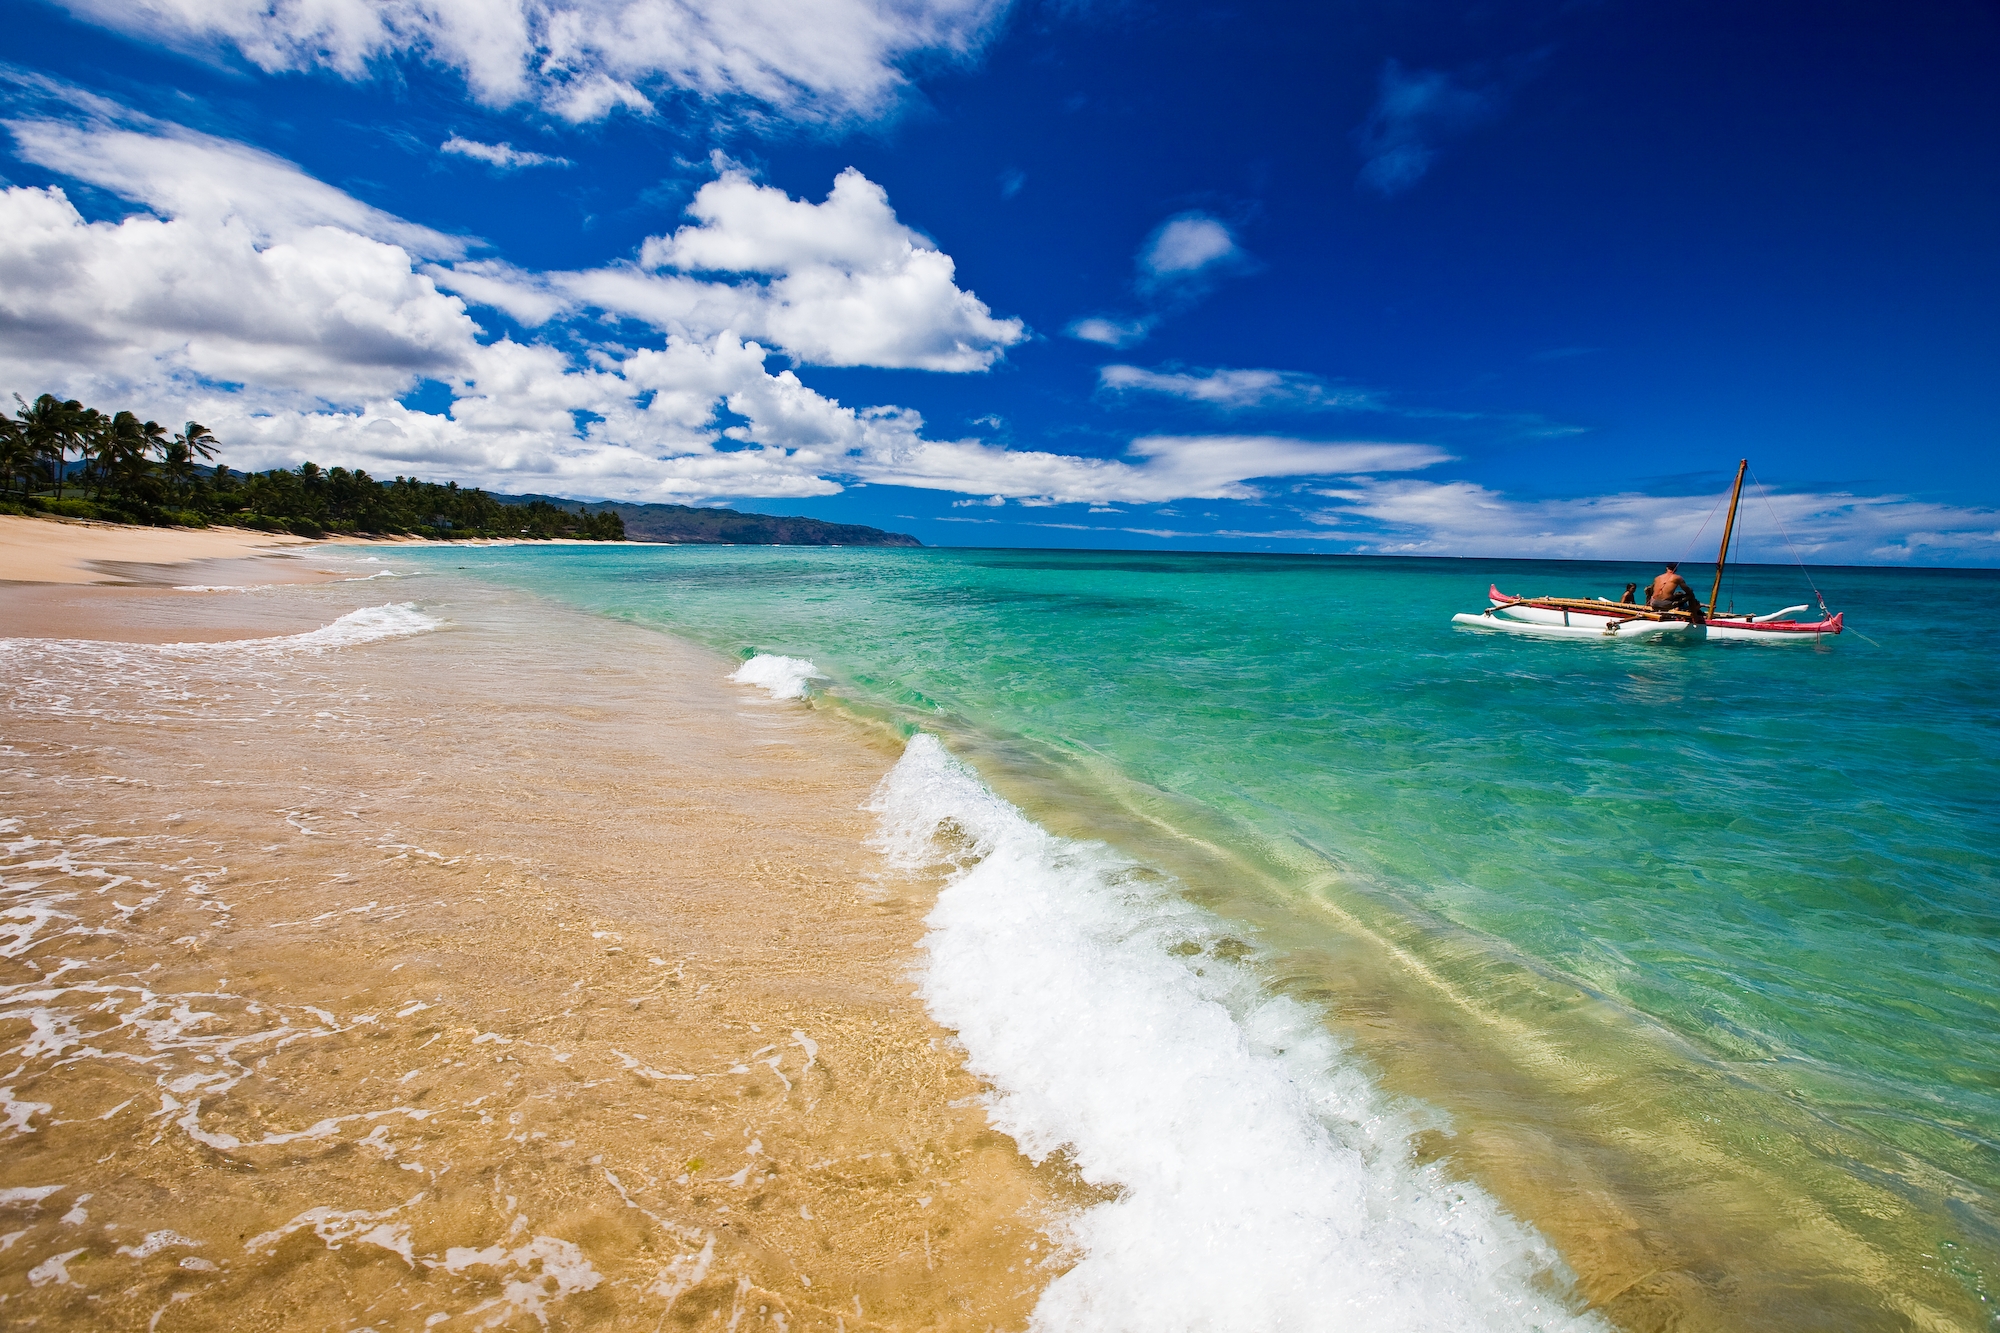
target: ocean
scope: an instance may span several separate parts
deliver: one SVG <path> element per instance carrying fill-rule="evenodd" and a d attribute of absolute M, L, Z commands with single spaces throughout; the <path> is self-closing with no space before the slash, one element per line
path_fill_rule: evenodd
<path fill-rule="evenodd" d="M 1651 570 L 1625 564 L 1040 551 L 516 546 L 396 551 L 397 565 L 499 585 L 708 646 L 747 664 L 741 678 L 908 748 L 873 800 L 878 845 L 896 862 L 945 874 L 915 982 L 930 1014 L 959 1036 L 994 1123 L 1035 1159 L 1063 1158 L 1103 1197 L 1064 1224 L 1074 1264 L 1040 1298 L 1045 1327 L 1512 1326 L 1994 1328 L 2000 1249 L 2000 670 L 1983 630 L 2000 612 L 2000 576 L 1990 571 L 1734 568 L 1723 602 L 1766 611 L 1823 595 L 1849 626 L 1840 640 L 1784 645 L 1547 643 L 1452 629 L 1450 614 L 1483 607 L 1485 590 L 1610 596 Z"/>

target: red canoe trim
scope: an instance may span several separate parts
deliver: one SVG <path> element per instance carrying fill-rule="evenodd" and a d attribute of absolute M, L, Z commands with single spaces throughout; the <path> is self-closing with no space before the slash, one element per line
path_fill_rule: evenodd
<path fill-rule="evenodd" d="M 1755 623 L 1729 621 L 1719 618 L 1712 622 L 1730 628 L 1754 632 L 1796 634 L 1840 634 L 1844 612 L 1835 615 L 1832 619 L 1816 622 L 1802 622 L 1790 621 Z"/>

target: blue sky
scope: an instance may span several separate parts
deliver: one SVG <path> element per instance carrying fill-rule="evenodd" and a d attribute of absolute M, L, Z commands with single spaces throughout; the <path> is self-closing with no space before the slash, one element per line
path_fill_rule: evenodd
<path fill-rule="evenodd" d="M 1684 553 L 1742 455 L 1766 490 L 1746 511 L 1748 558 L 1788 559 L 1779 531 L 1821 561 L 2000 565 L 2000 17 L 1991 5 L 1514 3 L 1288 6 L 906 0 L 470 0 L 448 7 L 389 0 L 76 0 L 3 4 L 15 63 L 1 69 L 0 387 L 211 423 L 239 468 L 313 460 L 530 492 L 707 503 L 874 523 L 939 543 L 1666 558 Z"/>

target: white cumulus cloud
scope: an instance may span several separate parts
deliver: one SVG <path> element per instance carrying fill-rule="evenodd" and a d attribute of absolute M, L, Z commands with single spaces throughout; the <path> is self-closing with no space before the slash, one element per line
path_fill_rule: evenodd
<path fill-rule="evenodd" d="M 896 406 L 849 408 L 803 384 L 792 370 L 767 370 L 768 348 L 728 325 L 773 330 L 794 358 L 978 370 L 1024 332 L 952 285 L 952 260 L 895 219 L 880 188 L 848 172 L 824 205 L 803 204 L 745 179 L 725 178 L 697 199 L 691 225 L 654 242 L 653 270 L 634 265 L 598 277 L 661 284 L 683 305 L 659 346 L 635 348 L 585 340 L 582 353 L 491 337 L 430 274 L 447 272 L 457 284 L 545 320 L 579 309 L 579 275 L 535 275 L 490 259 L 451 273 L 423 260 L 462 254 L 466 243 L 370 207 L 265 153 L 92 105 L 81 118 L 17 120 L 8 126 L 34 160 L 150 207 L 118 221 L 86 220 L 59 186 L 0 190 L 0 387 L 30 395 L 48 390 L 169 420 L 195 416 L 217 428 L 233 467 L 266 467 L 310 456 L 323 463 L 450 476 L 473 484 L 638 498 L 825 495 L 897 463 L 921 443 L 922 417 Z M 453 394 L 449 412 L 414 411 L 397 401 L 425 379 L 442 381 Z"/>
<path fill-rule="evenodd" d="M 1149 316 L 1123 318 L 1102 316 L 1089 316 L 1074 320 L 1065 329 L 1065 333 L 1072 338 L 1114 348 L 1123 348 L 1143 341 L 1150 333 L 1157 319 Z"/>
<path fill-rule="evenodd" d="M 1172 218 L 1159 227 L 1140 252 L 1137 262 L 1143 278 L 1155 281 L 1180 281 L 1222 265 L 1240 260 L 1241 252 L 1231 231 L 1217 219 L 1200 213 L 1189 213 Z"/>
<path fill-rule="evenodd" d="M 495 106 L 532 102 L 577 123 L 598 119 L 621 107 L 650 113 L 653 96 L 677 91 L 709 99 L 746 99 L 784 117 L 822 121 L 875 117 L 893 108 L 909 85 L 903 66 L 916 57 L 968 58 L 979 50 L 1006 10 L 1006 0 L 447 0 L 57 0 L 77 16 L 128 34 L 185 49 L 232 48 L 265 72 L 321 68 L 358 81 L 384 59 L 409 58 L 456 71 L 479 102 Z"/>
<path fill-rule="evenodd" d="M 566 158 L 515 149 L 510 143 L 488 144 L 454 135 L 440 145 L 440 151 L 446 154 L 465 157 L 484 162 L 501 170 L 516 170 L 535 166 L 552 165 L 568 167 L 573 164 Z"/>
<path fill-rule="evenodd" d="M 334 226 L 304 226 L 272 239 L 237 218 L 160 218 L 139 214 L 116 223 L 85 221 L 60 188 L 13 187 L 0 193 L 0 350 L 14 388 L 31 394 L 60 385 L 92 399 L 172 384 L 237 383 L 263 401 L 345 400 L 404 392 L 420 378 L 446 376 L 466 365 L 479 331 L 458 299 L 440 292 L 399 246 Z"/>
<path fill-rule="evenodd" d="M 1377 405 L 1373 396 L 1357 391 L 1336 389 L 1314 375 L 1269 369 L 1231 368 L 1190 371 L 1157 371 L 1124 364 L 1108 364 L 1099 369 L 1100 388 L 1117 393 L 1143 392 L 1172 397 L 1226 409 L 1269 407 L 1367 409 Z"/>
<path fill-rule="evenodd" d="M 1028 335 L 1021 320 L 996 317 L 977 296 L 956 286 L 953 258 L 898 220 L 883 189 L 852 168 L 840 173 L 823 203 L 796 200 L 733 169 L 699 189 L 687 210 L 693 223 L 644 242 L 637 263 L 571 273 L 533 275 L 482 262 L 431 270 L 443 284 L 533 325 L 586 307 L 636 319 L 662 331 L 703 339 L 725 329 L 779 347 L 803 364 L 983 371 Z"/>
<path fill-rule="evenodd" d="M 1270 436 L 1150 436 L 1133 441 L 1124 458 L 1104 459 L 1028 450 L 1010 450 L 975 442 L 932 442 L 911 436 L 870 453 L 857 468 L 857 474 L 874 482 L 1053 503 L 1158 503 L 1183 498 L 1257 500 L 1263 493 L 1248 483 L 1259 479 L 1415 470 L 1448 460 L 1449 455 L 1431 446 L 1372 442 L 1318 442 Z"/>
<path fill-rule="evenodd" d="M 1144 341 L 1164 317 L 1190 308 L 1208 295 L 1222 279 L 1256 270 L 1257 262 L 1240 246 L 1228 225 L 1205 213 L 1194 210 L 1171 217 L 1154 229 L 1135 255 L 1134 290 L 1145 310 L 1131 315 L 1100 314 L 1080 317 L 1067 324 L 1064 332 L 1072 338 L 1120 349 Z"/>
<path fill-rule="evenodd" d="M 1370 477 L 1316 492 L 1337 503 L 1312 516 L 1315 522 L 1356 542 L 1356 549 L 1386 554 L 1657 560 L 1713 558 L 1713 544 L 1689 554 L 1689 543 L 1713 515 L 1715 496 L 1659 496 L 1633 492 L 1597 496 L 1521 499 L 1471 482 Z M 1968 558 L 1986 563 L 2000 556 L 2000 511 L 1942 504 L 1896 495 L 1780 491 L 1747 494 L 1742 507 L 1735 558 L 1783 563 L 1797 556 L 1817 563 L 1949 562 Z M 1719 528 L 1711 521 L 1703 540 L 1719 541 Z"/>
<path fill-rule="evenodd" d="M 208 227 L 235 222 L 262 240 L 316 226 L 332 226 L 431 257 L 450 258 L 467 253 L 467 240 L 412 223 L 363 202 L 300 171 L 293 163 L 248 145 L 129 114 L 123 124 L 95 115 L 79 119 L 24 118 L 4 121 L 23 159 L 94 185 L 166 215 Z"/>
<path fill-rule="evenodd" d="M 253 413 L 235 396 L 217 396 L 199 407 L 229 446 L 228 460 L 237 467 L 278 466 L 304 457 L 366 468 L 376 474 L 441 475 L 503 491 L 535 491 L 639 500 L 696 500 L 727 496 L 795 497 L 839 493 L 849 454 L 877 447 L 915 425 L 893 413 L 855 411 L 806 389 L 789 371 L 767 374 L 763 349 L 724 337 L 704 346 L 679 340 L 581 369 L 554 348 L 503 341 L 477 350 L 448 415 L 415 411 L 393 401 L 373 401 L 349 411 Z M 724 406 L 750 422 L 720 429 L 717 415 Z M 580 432 L 574 422 L 578 411 L 596 418 Z"/>

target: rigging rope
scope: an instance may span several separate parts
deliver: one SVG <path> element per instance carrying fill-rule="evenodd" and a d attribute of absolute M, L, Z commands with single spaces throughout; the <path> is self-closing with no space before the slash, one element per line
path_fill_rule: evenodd
<path fill-rule="evenodd" d="M 1823 618 L 1831 614 L 1828 609 L 1823 596 L 1811 576 L 1809 570 L 1778 516 L 1767 492 L 1753 470 L 1750 475 L 1765 503 L 1767 509 L 1785 540 L 1801 570 L 1805 574 L 1818 602 Z"/>

